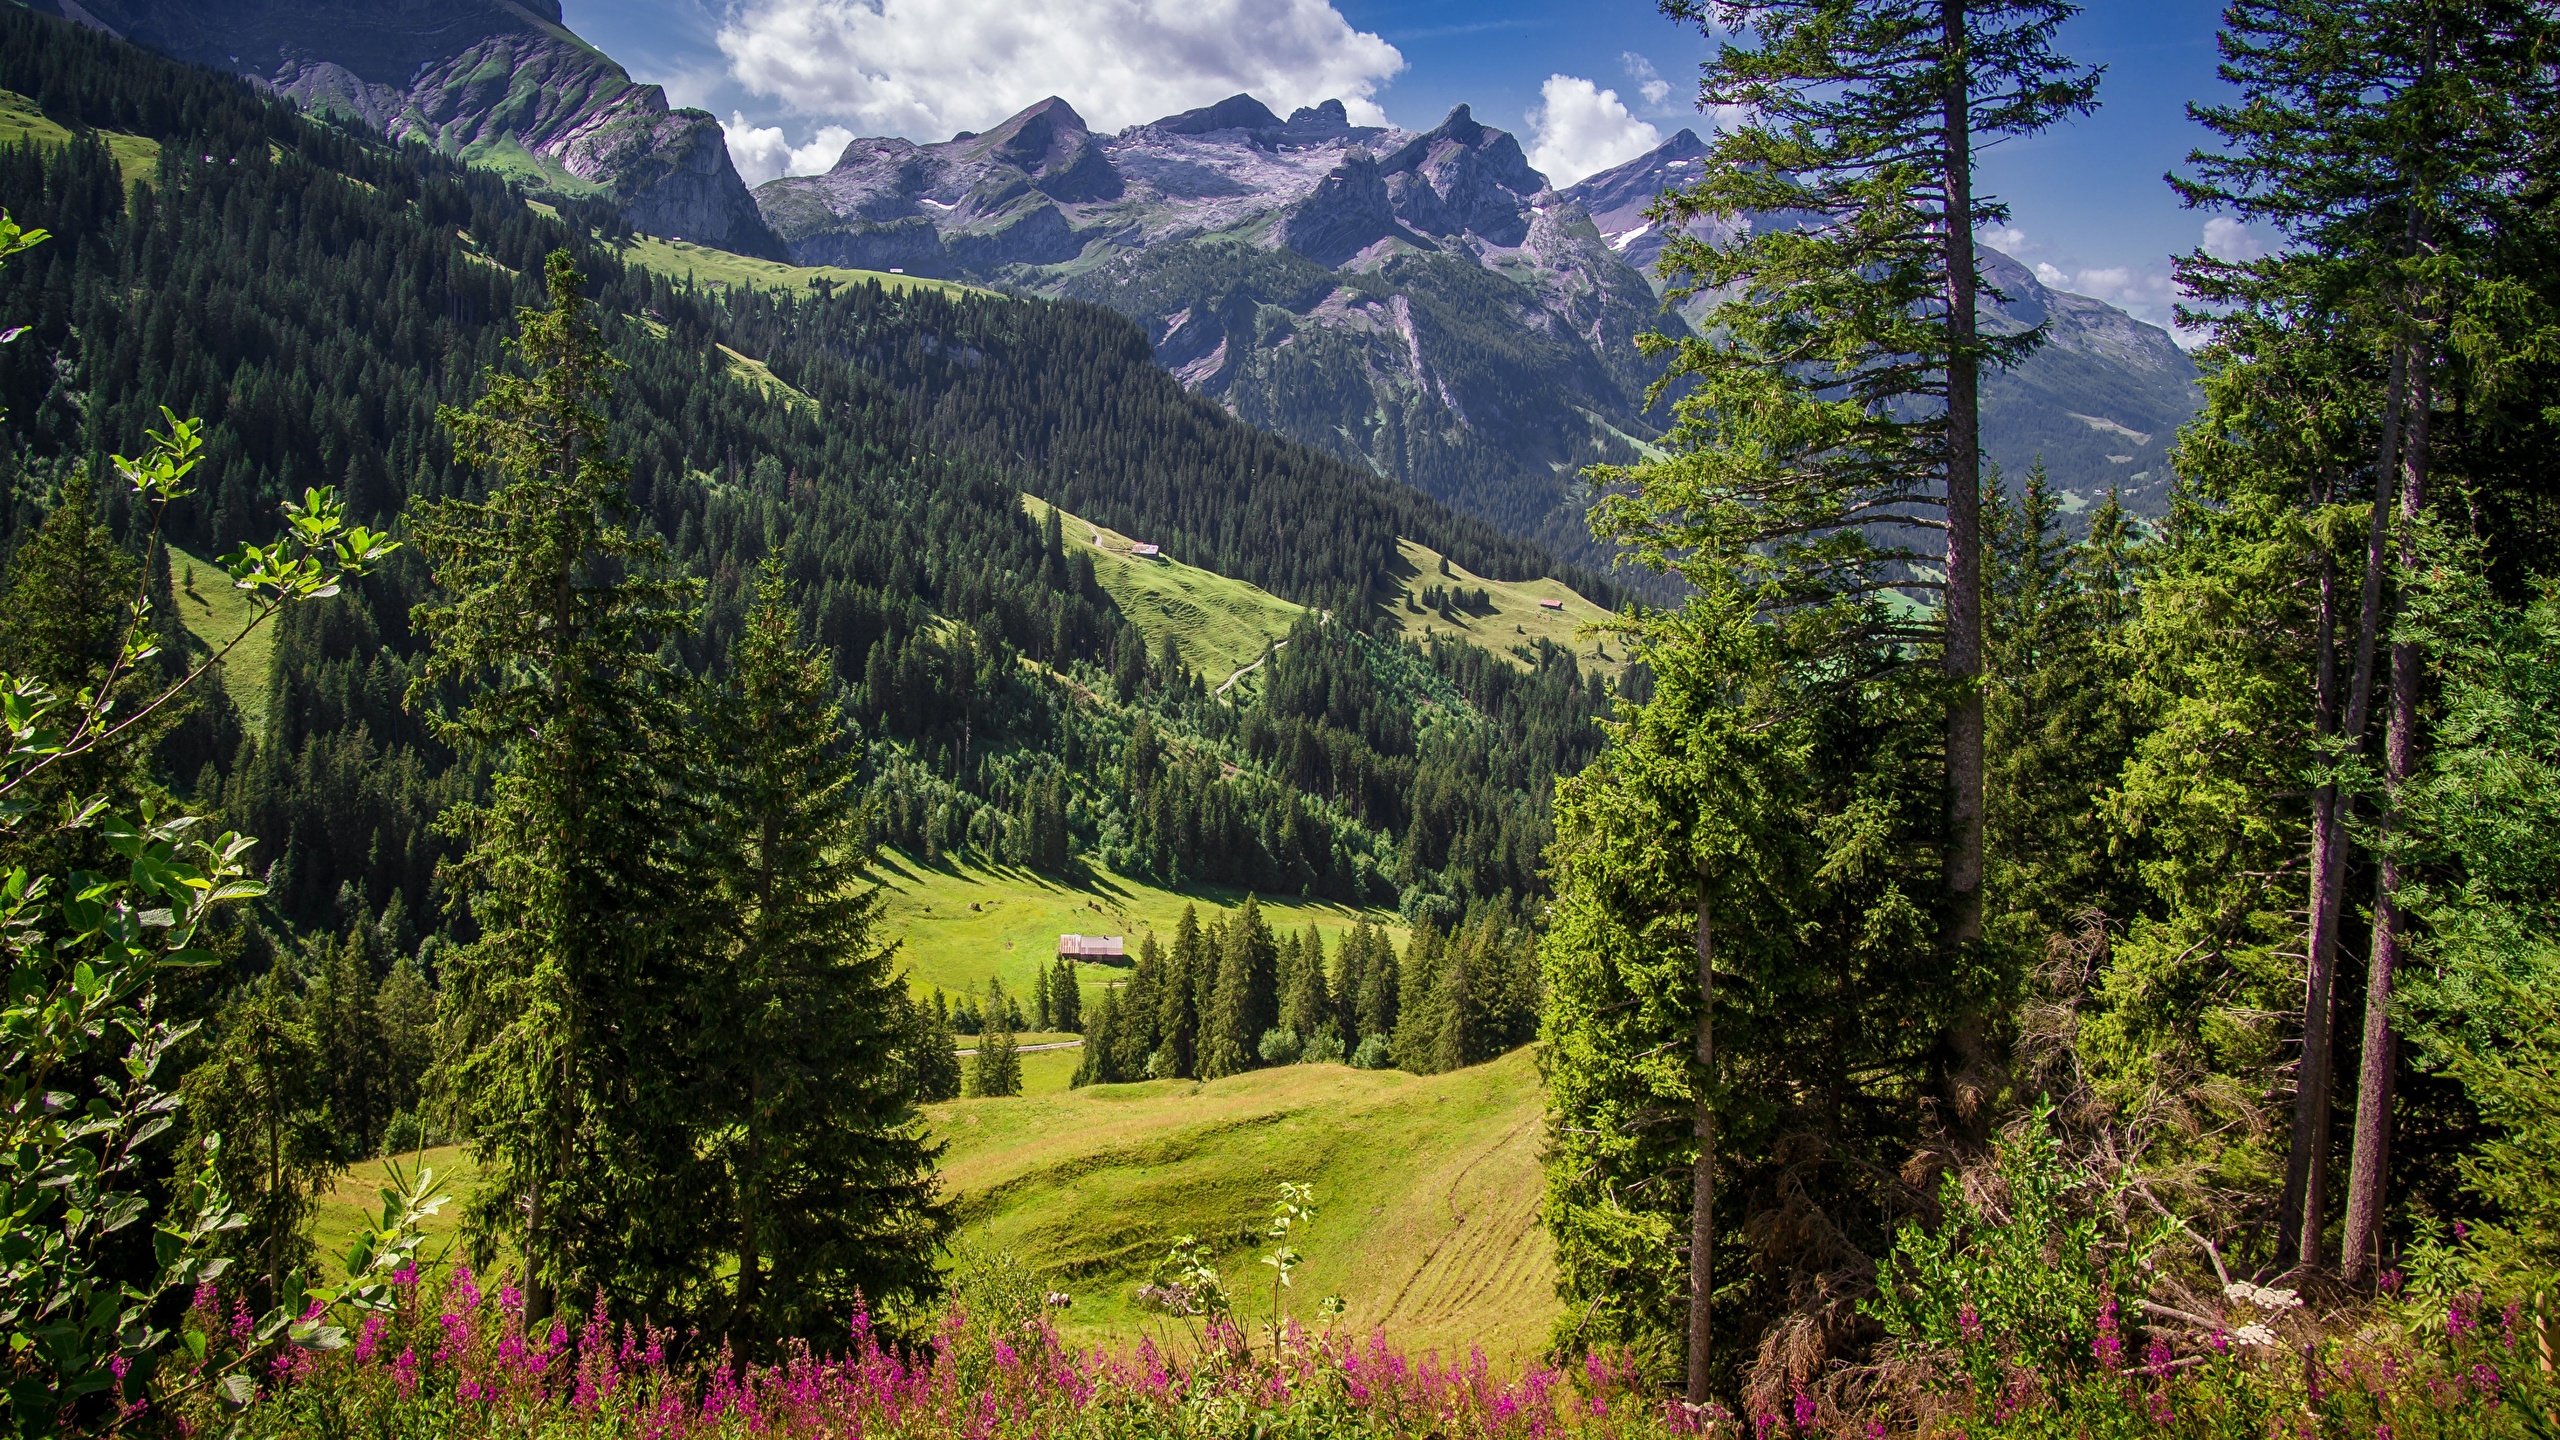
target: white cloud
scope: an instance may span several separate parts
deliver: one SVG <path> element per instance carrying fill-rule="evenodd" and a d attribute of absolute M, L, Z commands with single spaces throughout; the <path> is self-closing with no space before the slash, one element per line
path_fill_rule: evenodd
<path fill-rule="evenodd" d="M 1557 187 L 1568 186 L 1593 173 L 1632 159 L 1661 144 L 1660 132 L 1652 125 L 1631 115 L 1614 90 L 1601 89 L 1590 79 L 1552 73 L 1541 88 L 1541 103 L 1525 116 L 1534 138 L 1526 158 Z"/>
<path fill-rule="evenodd" d="M 738 83 L 808 114 L 843 120 L 864 129 L 938 140 L 959 129 L 984 129 L 1048 95 L 1062 96 L 1097 128 L 1115 129 L 1245 91 L 1284 113 L 1297 106 L 1341 98 L 1357 122 L 1383 123 L 1374 92 L 1405 65 L 1401 53 L 1377 35 L 1355 29 L 1325 0 L 808 0 L 745 0 L 716 36 Z"/>
<path fill-rule="evenodd" d="M 1624 51 L 1621 56 L 1622 65 L 1648 106 L 1658 109 L 1664 106 L 1670 95 L 1672 87 L 1661 75 L 1649 59 L 1633 51 Z"/>
<path fill-rule="evenodd" d="M 2067 272 L 2048 262 L 2037 262 L 2034 267 L 2034 272 L 2039 281 L 2049 287 L 2067 287 L 2071 282 L 2071 276 Z"/>
<path fill-rule="evenodd" d="M 2004 225 L 1997 228 L 1981 231 L 1978 236 L 1981 242 L 2015 258 L 2025 258 L 2040 248 L 2025 231 L 2013 225 Z"/>
<path fill-rule="evenodd" d="M 2218 216 L 2207 219 L 2203 225 L 2201 247 L 2207 254 L 2227 262 L 2240 263 L 2262 258 L 2269 252 L 2243 222 Z"/>
<path fill-rule="evenodd" d="M 843 126 L 830 125 L 820 128 L 806 145 L 791 147 L 781 126 L 755 127 L 736 111 L 723 128 L 731 158 L 742 179 L 751 188 L 779 176 L 819 174 L 831 168 L 855 135 Z"/>

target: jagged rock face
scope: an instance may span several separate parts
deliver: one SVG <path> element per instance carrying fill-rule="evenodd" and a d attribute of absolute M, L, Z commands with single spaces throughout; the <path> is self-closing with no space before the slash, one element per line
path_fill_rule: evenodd
<path fill-rule="evenodd" d="M 2178 428 L 2194 416 L 2201 402 L 2197 368 L 2166 332 L 2095 299 L 2050 289 L 2015 259 L 1985 247 L 1982 273 L 1998 296 L 1985 298 L 1983 327 L 2011 334 L 2045 325 L 2045 344 L 2014 372 L 1986 377 L 1982 395 L 1985 453 L 2014 488 L 2040 460 L 2074 509 L 2086 508 L 2114 489 L 2137 514 L 2163 514 L 2171 474 L 2166 459 Z M 1650 276 L 1668 236 L 1643 213 L 1664 190 L 1694 183 L 1703 176 L 1708 148 L 1693 132 L 1684 130 L 1647 155 L 1587 178 L 1561 194 L 1588 212 L 1615 252 Z M 1758 230 L 1791 222 L 1782 217 L 1756 215 L 1732 222 L 1721 234 L 1701 225 L 1707 239 L 1728 240 L 1747 226 Z M 1697 296 L 1682 307 L 1692 324 L 1702 321 L 1711 299 Z"/>
<path fill-rule="evenodd" d="M 527 170 L 548 170 L 563 189 L 609 193 L 635 227 L 747 253 L 778 257 L 783 253 L 731 164 L 719 122 L 703 111 L 670 109 L 659 86 L 635 84 L 621 67 L 564 28 L 558 0 L 39 0 L 39 4 L 183 59 L 240 73 L 313 109 L 349 114 L 395 139 L 414 136 L 475 160 L 521 150 Z"/>

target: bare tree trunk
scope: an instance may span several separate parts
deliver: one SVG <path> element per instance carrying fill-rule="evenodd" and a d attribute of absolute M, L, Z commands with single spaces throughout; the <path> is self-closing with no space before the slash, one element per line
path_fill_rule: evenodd
<path fill-rule="evenodd" d="M 1694 1406 L 1708 1402 L 1711 1337 L 1713 1210 L 1716 1124 L 1713 1100 L 1713 989 L 1711 915 L 1702 874 L 1696 924 L 1695 947 L 1698 994 L 1695 1051 L 1702 1079 L 1693 1121 L 1697 1150 L 1693 1165 L 1693 1194 L 1690 1245 L 1690 1292 L 1686 1399 Z"/>
<path fill-rule="evenodd" d="M 2315 801 L 2315 830 L 2303 1037 L 2285 1186 L 2280 1207 L 2279 1257 L 2315 1265 L 2323 1260 L 2321 1234 L 2326 1202 L 2326 1166 L 2332 1110 L 2334 991 L 2346 848 L 2335 785 L 2324 785 Z M 2344 722 L 2338 733 L 2345 758 L 2358 753 L 2368 724 L 2381 600 L 2381 583 L 2390 534 L 2390 511 L 2396 486 L 2407 363 L 2406 346 L 2394 345 L 2387 387 L 2359 610 L 2356 653 Z"/>
<path fill-rule="evenodd" d="M 2401 912 L 2397 902 L 2399 866 L 2387 843 L 2401 822 L 2400 799 L 2414 768 L 2421 653 L 2414 642 L 2396 640 L 2391 649 L 2391 710 L 2384 750 L 2386 797 L 2382 828 L 2385 839 L 2374 909 L 2345 1232 L 2340 1267 L 2349 1282 L 2361 1282 L 2378 1259 L 2378 1228 L 2384 1201 L 2397 1047 L 2390 1014 L 2401 947 Z M 2420 342 L 2401 501 L 2400 567 L 2405 576 L 2418 564 L 2416 524 L 2426 502 L 2431 391 L 2431 350 Z"/>
<path fill-rule="evenodd" d="M 1979 939 L 1983 931 L 1984 823 L 1984 707 L 1979 685 L 1982 672 L 1982 621 L 1980 591 L 1980 449 L 1978 407 L 1977 285 L 1970 171 L 1970 67 L 1966 0 L 1941 0 L 1942 43 L 1947 53 L 1949 81 L 1944 99 L 1945 154 L 1944 243 L 1949 334 L 1947 436 L 1944 671 L 1956 685 L 1946 731 L 1949 832 L 1944 878 L 1949 900 L 1948 939 L 1959 946 Z"/>

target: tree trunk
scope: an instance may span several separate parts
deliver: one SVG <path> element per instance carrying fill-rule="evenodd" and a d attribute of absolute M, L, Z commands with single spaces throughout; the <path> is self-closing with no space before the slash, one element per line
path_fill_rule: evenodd
<path fill-rule="evenodd" d="M 2316 797 L 2311 917 L 2307 933 L 2307 970 L 2303 1038 L 2285 1187 L 2280 1206 L 2279 1258 L 2315 1265 L 2322 1261 L 2321 1230 L 2326 1201 L 2326 1167 L 2332 1107 L 2334 986 L 2345 852 L 2335 786 L 2323 786 L 2324 803 Z M 2343 759 L 2358 753 L 2368 722 L 2381 598 L 2381 583 L 2390 534 L 2390 514 L 2398 465 L 2408 351 L 2395 343 L 2389 374 L 2360 599 L 2356 652 L 2345 719 L 2339 731 Z M 2318 833 L 2323 812 L 2327 817 L 2327 841 Z"/>
<path fill-rule="evenodd" d="M 2414 768 L 2421 655 L 2415 642 L 2394 641 L 2391 659 L 2391 710 L 2384 750 L 2386 797 L 2382 828 L 2384 842 L 2374 909 L 2346 1223 L 2341 1259 L 2342 1274 L 2351 1282 L 2361 1282 L 2378 1260 L 2378 1228 L 2384 1201 L 2397 1047 L 2390 1015 L 2401 945 L 2401 913 L 2397 903 L 2400 869 L 2388 843 L 2400 823 L 2400 798 Z M 2400 568 L 2405 576 L 2418 564 L 2416 524 L 2426 502 L 2431 389 L 2429 347 L 2420 343 L 2401 502 Z"/>
<path fill-rule="evenodd" d="M 1983 929 L 1984 821 L 1984 707 L 1979 685 L 1981 675 L 1979 366 L 1976 319 L 1977 284 L 1970 169 L 1970 67 L 1966 0 L 1942 0 L 1942 43 L 1946 50 L 1944 242 L 1948 336 L 1944 671 L 1955 684 L 1946 731 L 1949 832 L 1944 874 L 1949 904 L 1948 939 L 1958 946 L 1980 939 Z"/>
<path fill-rule="evenodd" d="M 1714 1203 L 1715 1117 L 1713 1098 L 1713 989 L 1711 915 L 1703 875 L 1696 924 L 1695 947 L 1698 994 L 1695 1051 L 1701 1074 L 1700 1090 L 1693 1120 L 1697 1149 L 1693 1165 L 1693 1193 L 1689 1263 L 1690 1293 L 1686 1399 L 1690 1404 L 1702 1406 L 1709 1400 L 1711 1335 L 1713 1210 Z"/>

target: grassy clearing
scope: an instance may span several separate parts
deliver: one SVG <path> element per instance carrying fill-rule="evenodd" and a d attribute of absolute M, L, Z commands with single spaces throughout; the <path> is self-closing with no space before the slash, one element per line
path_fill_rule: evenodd
<path fill-rule="evenodd" d="M 976 287 L 936 279 L 838 267 L 804 267 L 749 257 L 685 241 L 643 236 L 620 249 L 624 262 L 673 278 L 688 278 L 704 286 L 743 286 L 804 291 L 821 278 L 838 285 L 880 284 L 892 291 L 926 289 L 955 294 L 977 291 Z"/>
<path fill-rule="evenodd" d="M 1542 1093 L 1532 1055 L 1525 1049 L 1488 1065 L 1436 1077 L 1296 1065 L 1205 1083 L 1159 1082 L 928 1107 L 937 1135 L 949 1142 L 942 1173 L 965 1218 L 964 1243 L 1009 1249 L 1075 1300 L 1061 1318 L 1071 1341 L 1125 1342 L 1164 1323 L 1135 1309 L 1133 1291 L 1176 1234 L 1196 1234 L 1221 1247 L 1219 1264 L 1248 1320 L 1269 1314 L 1271 1280 L 1255 1236 L 1279 1181 L 1311 1182 L 1321 1215 L 1292 1241 L 1306 1255 L 1291 1296 L 1292 1314 L 1310 1315 L 1325 1294 L 1343 1295 L 1352 1334 L 1383 1324 L 1401 1345 L 1458 1356 L 1478 1344 L 1498 1363 L 1538 1350 L 1556 1316 L 1551 1249 L 1535 1214 L 1541 1189 Z"/>
<path fill-rule="evenodd" d="M 1456 636 L 1517 662 L 1513 647 L 1532 648 L 1543 638 L 1574 652 L 1583 667 L 1619 679 L 1627 662 L 1621 643 L 1579 634 L 1580 627 L 1610 618 L 1611 612 L 1554 578 L 1515 582 L 1487 579 L 1451 561 L 1443 575 L 1443 554 L 1417 542 L 1399 539 L 1399 564 L 1387 579 L 1388 598 L 1379 611 L 1383 629 L 1422 641 L 1434 634 Z M 1433 585 L 1471 593 L 1485 589 L 1491 608 L 1483 614 L 1460 610 L 1456 623 L 1420 606 L 1421 593 Z M 1540 601 L 1558 601 L 1561 609 L 1547 609 Z"/>
<path fill-rule="evenodd" d="M 209 650 L 220 651 L 256 619 L 257 609 L 246 593 L 236 588 L 221 565 L 172 547 L 169 553 L 175 599 L 183 625 Z M 241 714 L 248 734 L 258 735 L 264 732 L 273 655 L 274 627 L 261 626 L 229 654 L 222 671 L 227 694 Z"/>
<path fill-rule="evenodd" d="M 916 989 L 983 992 L 989 977 L 999 978 L 1011 994 L 1027 999 L 1035 970 L 1053 964 L 1060 934 L 1124 935 L 1132 958 L 1146 933 L 1154 931 L 1168 944 L 1185 904 L 1199 905 L 1203 924 L 1220 909 L 1241 905 L 1245 892 L 1212 887 L 1171 889 L 1098 869 L 1072 880 L 1011 868 L 944 861 L 935 867 L 893 851 L 884 853 L 874 876 L 886 885 L 886 933 L 903 941 L 899 957 Z M 1270 925 L 1302 931 L 1312 923 L 1326 936 L 1329 955 L 1363 913 L 1331 902 L 1265 897 L 1261 904 Z M 1085 1006 L 1097 1006 L 1105 987 L 1126 977 L 1123 967 L 1086 963 L 1078 965 Z M 1372 922 L 1396 925 L 1391 913 L 1371 912 Z"/>
<path fill-rule="evenodd" d="M 729 374 L 743 384 L 769 397 L 779 397 L 794 407 L 815 415 L 819 408 L 814 399 L 774 375 L 765 363 L 747 356 L 723 344 L 718 347 L 729 360 Z"/>
<path fill-rule="evenodd" d="M 424 1228 L 428 1239 L 418 1253 L 439 1269 L 463 1258 L 459 1242 L 462 1200 L 478 1177 L 478 1167 L 463 1146 L 449 1145 L 354 1165 L 319 1199 L 312 1227 L 322 1270 L 330 1280 L 343 1276 L 345 1252 L 370 1213 L 378 1216 L 382 1204 L 378 1192 L 385 1183 L 388 1164 L 397 1164 L 406 1175 L 422 1162 L 433 1171 L 437 1186 L 449 1200 Z"/>
<path fill-rule="evenodd" d="M 578 177 L 556 161 L 529 151 L 511 130 L 492 141 L 481 141 L 463 149 L 460 157 L 469 164 L 494 171 L 526 185 L 568 197 L 589 197 L 608 194 L 612 187 Z"/>
<path fill-rule="evenodd" d="M 1187 664 L 1214 686 L 1261 657 L 1267 641 L 1280 639 L 1306 610 L 1247 583 L 1167 558 L 1142 559 L 1130 554 L 1135 540 L 1060 511 L 1062 530 L 1072 553 L 1080 547 L 1094 556 L 1097 580 L 1122 612 L 1146 635 L 1152 649 L 1168 634 L 1176 641 Z M 1045 518 L 1049 503 L 1026 494 L 1023 507 L 1036 519 Z"/>
<path fill-rule="evenodd" d="M 0 90 L 0 144 L 30 140 L 50 146 L 69 142 L 74 133 L 45 115 L 33 100 L 15 92 Z M 97 132 L 117 161 L 127 187 L 150 180 L 156 172 L 161 146 L 152 139 L 115 132 Z"/>

